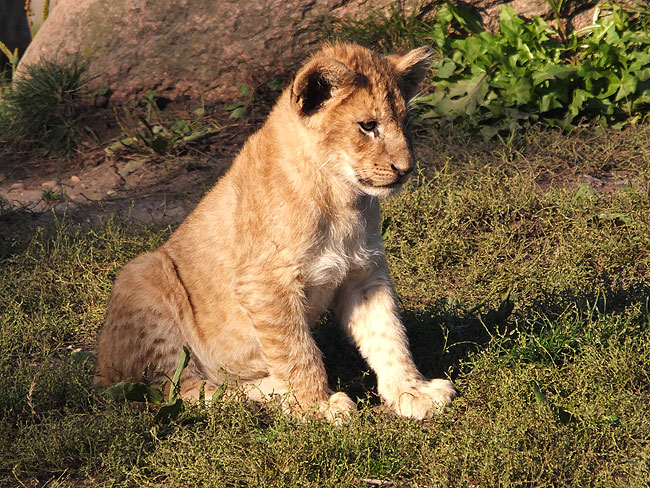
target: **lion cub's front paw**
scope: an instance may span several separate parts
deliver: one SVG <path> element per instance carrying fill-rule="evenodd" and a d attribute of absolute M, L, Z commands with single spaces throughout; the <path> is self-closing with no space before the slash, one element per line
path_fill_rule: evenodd
<path fill-rule="evenodd" d="M 450 406 L 456 395 L 456 391 L 451 381 L 443 379 L 435 379 L 427 381 L 419 381 L 415 384 L 406 388 L 394 388 L 394 391 L 386 400 L 390 407 L 400 415 L 416 419 L 424 419 L 432 417 L 436 413 L 441 412 L 445 407 Z"/>
<path fill-rule="evenodd" d="M 330 396 L 327 402 L 324 402 L 319 405 L 319 413 L 328 421 L 336 423 L 341 423 L 350 416 L 352 412 L 356 411 L 356 403 L 346 394 L 342 392 L 336 392 Z"/>

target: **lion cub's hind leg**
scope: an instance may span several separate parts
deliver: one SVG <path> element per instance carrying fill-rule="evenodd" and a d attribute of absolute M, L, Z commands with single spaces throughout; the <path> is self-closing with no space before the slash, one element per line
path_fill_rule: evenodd
<path fill-rule="evenodd" d="M 182 332 L 184 322 L 193 320 L 192 311 L 186 291 L 179 279 L 172 261 L 162 250 L 140 255 L 125 266 L 116 280 L 111 297 L 104 326 L 99 337 L 97 349 L 97 369 L 99 373 L 96 383 L 108 386 L 120 381 L 137 381 L 146 380 L 158 385 L 166 377 L 172 377 L 182 353 L 182 347 L 188 343 Z M 191 357 L 190 361 L 181 378 L 182 394 L 198 398 L 201 372 L 195 358 Z"/>

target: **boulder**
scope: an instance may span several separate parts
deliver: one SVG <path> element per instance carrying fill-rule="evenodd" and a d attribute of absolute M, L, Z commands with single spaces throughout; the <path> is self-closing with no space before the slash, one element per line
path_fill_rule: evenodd
<path fill-rule="evenodd" d="M 19 71 L 43 58 L 57 62 L 76 57 L 87 62 L 91 89 L 110 88 L 116 98 L 133 97 L 152 89 L 170 98 L 186 95 L 193 97 L 203 96 L 207 99 L 227 98 L 234 95 L 238 84 L 268 80 L 293 68 L 320 41 L 325 17 L 356 16 L 373 8 L 389 4 L 390 0 L 259 0 L 250 3 L 237 0 L 103 0 L 59 0 L 57 7 L 43 24 L 21 61 Z"/>
<path fill-rule="evenodd" d="M 255 85 L 291 71 L 321 40 L 327 18 L 364 18 L 371 10 L 389 6 L 396 0 L 259 0 L 248 2 L 231 0 L 58 0 L 57 5 L 40 29 L 21 61 L 19 71 L 43 58 L 59 63 L 75 56 L 87 63 L 91 90 L 107 87 L 117 99 L 140 97 L 145 91 L 156 90 L 158 95 L 173 99 L 185 95 L 192 97 L 204 96 L 206 100 L 231 99 L 237 96 L 237 86 L 243 83 Z M 501 5 L 506 4 L 525 16 L 540 15 L 553 18 L 547 0 L 468 0 L 464 3 L 475 6 L 487 27 L 495 28 Z M 423 5 L 437 4 L 438 0 L 424 0 Z M 588 5 L 588 1 L 575 4 Z"/>

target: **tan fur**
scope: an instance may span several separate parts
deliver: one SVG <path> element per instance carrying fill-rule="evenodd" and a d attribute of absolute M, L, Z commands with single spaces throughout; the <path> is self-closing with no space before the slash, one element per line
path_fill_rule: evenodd
<path fill-rule="evenodd" d="M 234 379 L 251 398 L 259 400 L 278 395 L 292 411 L 317 411 L 331 419 L 356 407 L 347 394 L 330 392 L 322 358 L 309 329 L 329 306 L 377 375 L 380 396 L 400 415 L 424 419 L 450 403 L 456 393 L 448 380 L 425 380 L 413 364 L 384 258 L 378 198 L 397 192 L 413 168 L 414 160 L 407 128 L 407 103 L 428 69 L 429 51 L 423 47 L 402 55 L 381 56 L 354 44 L 328 45 L 308 59 L 278 101 L 263 127 L 247 141 L 231 168 L 163 246 L 128 263 L 117 278 L 98 345 L 99 382 L 109 385 L 120 380 L 159 379 L 172 375 L 184 344 L 191 350 L 191 361 L 182 378 L 182 395 L 198 398 L 201 381 L 206 380 L 206 398 L 226 378 Z"/>

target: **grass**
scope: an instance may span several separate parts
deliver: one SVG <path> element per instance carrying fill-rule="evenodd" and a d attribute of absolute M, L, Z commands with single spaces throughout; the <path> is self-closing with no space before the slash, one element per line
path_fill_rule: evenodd
<path fill-rule="evenodd" d="M 419 135 L 421 171 L 404 192 L 384 204 L 384 230 L 388 255 L 418 367 L 429 376 L 451 375 L 461 394 L 449 411 L 425 423 L 396 418 L 376 406 L 374 378 L 352 346 L 343 340 L 331 318 L 325 317 L 316 333 L 333 383 L 359 398 L 360 413 L 341 428 L 320 422 L 297 423 L 272 407 L 225 401 L 209 407 L 192 405 L 168 426 L 155 422 L 155 406 L 116 402 L 92 388 L 94 342 L 116 272 L 130 258 L 163 242 L 171 228 L 135 227 L 115 216 L 86 228 L 60 217 L 51 225 L 38 227 L 14 214 L 3 214 L 13 224 L 0 226 L 0 395 L 0 486 L 372 486 L 380 480 L 394 483 L 386 486 L 648 487 L 650 476 L 650 275 L 650 126 L 643 125 L 621 131 L 585 130 L 567 135 L 551 130 L 532 130 L 512 142 L 487 142 L 449 129 Z M 588 177 L 604 182 L 598 192 L 580 181 Z"/>
<path fill-rule="evenodd" d="M 69 156 L 74 152 L 80 139 L 81 121 L 83 114 L 83 89 L 85 82 L 85 66 L 77 61 L 61 64 L 44 61 L 27 68 L 24 74 L 10 86 L 0 91 L 0 154 L 10 150 L 27 149 L 57 156 Z"/>

